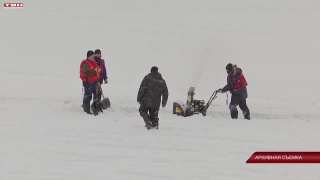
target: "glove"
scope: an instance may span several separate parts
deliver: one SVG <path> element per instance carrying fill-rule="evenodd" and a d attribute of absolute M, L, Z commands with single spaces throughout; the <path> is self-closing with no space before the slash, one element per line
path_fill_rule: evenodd
<path fill-rule="evenodd" d="M 108 82 L 108 78 L 105 78 L 104 81 L 106 85 Z"/>
<path fill-rule="evenodd" d="M 99 67 L 95 69 L 96 72 L 100 72 L 101 71 L 101 67 L 100 69 Z"/>
<path fill-rule="evenodd" d="M 223 93 L 222 88 L 221 88 L 217 90 L 219 93 Z"/>
<path fill-rule="evenodd" d="M 162 103 L 162 104 L 163 109 L 166 105 L 165 103 Z"/>

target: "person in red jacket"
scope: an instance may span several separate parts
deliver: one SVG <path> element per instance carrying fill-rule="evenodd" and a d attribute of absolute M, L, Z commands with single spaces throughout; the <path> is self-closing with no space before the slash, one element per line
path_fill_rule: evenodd
<path fill-rule="evenodd" d="M 245 119 L 250 120 L 250 111 L 247 105 L 246 100 L 248 96 L 247 90 L 246 86 L 248 85 L 246 80 L 242 72 L 242 69 L 237 67 L 237 66 L 230 63 L 226 66 L 227 75 L 228 73 L 227 80 L 227 85 L 222 88 L 221 87 L 218 91 L 222 93 L 229 91 L 232 95 L 231 100 L 229 107 L 232 120 L 233 119 L 237 119 L 238 117 L 238 112 L 237 107 L 239 104 L 239 106 L 243 113 Z"/>
<path fill-rule="evenodd" d="M 94 52 L 90 49 L 87 53 L 87 58 L 81 62 L 80 67 L 80 77 L 83 83 L 84 90 L 83 105 L 82 105 L 84 112 L 89 113 L 87 114 L 92 114 L 90 110 L 90 102 L 92 99 L 92 93 L 95 101 L 96 97 L 97 99 L 98 91 L 98 80 L 101 70 L 98 66 L 94 58 L 95 56 Z"/>

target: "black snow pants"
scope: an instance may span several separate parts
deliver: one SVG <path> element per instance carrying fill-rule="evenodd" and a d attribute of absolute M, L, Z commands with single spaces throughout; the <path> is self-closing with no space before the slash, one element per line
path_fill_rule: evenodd
<path fill-rule="evenodd" d="M 238 117 L 238 112 L 237 107 L 239 104 L 239 106 L 243 113 L 245 119 L 250 120 L 250 111 L 247 105 L 246 101 L 246 97 L 242 97 L 241 95 L 234 93 L 236 94 L 232 94 L 231 101 L 229 107 L 232 120 L 233 119 L 237 119 Z"/>
<path fill-rule="evenodd" d="M 150 124 L 154 127 L 158 127 L 159 123 L 159 120 L 158 115 L 159 109 L 155 108 L 152 108 L 141 106 L 140 105 L 139 112 L 141 116 L 145 122 L 146 125 Z"/>

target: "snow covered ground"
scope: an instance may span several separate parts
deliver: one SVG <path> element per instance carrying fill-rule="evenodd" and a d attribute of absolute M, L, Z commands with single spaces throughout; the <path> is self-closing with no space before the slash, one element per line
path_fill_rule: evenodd
<path fill-rule="evenodd" d="M 180 180 L 279 179 L 284 180 L 301 179 L 320 180 L 319 164 L 245 164 L 247 159 L 254 151 L 319 151 L 320 101 L 319 86 L 320 2 L 316 0 L 270 0 L 266 1 L 246 0 L 204 0 L 196 1 L 174 0 L 140 0 L 130 1 L 120 0 L 64 1 L 60 0 L 50 1 L 29 0 L 24 2 L 25 9 L 0 9 L 1 34 L 0 51 L 1 56 L 0 79 L 0 179 L 7 180 L 86 180 L 90 179 L 135 180 Z M 207 117 L 197 116 L 183 118 L 172 115 L 172 103 L 177 100 L 185 100 L 189 86 L 196 85 L 196 98 L 207 100 L 213 91 L 223 86 L 226 82 L 225 64 L 235 63 L 242 68 L 249 84 L 248 88 L 249 94 L 248 104 L 252 114 L 252 121 L 230 119 L 225 95 L 220 94 L 209 110 Z M 111 100 L 112 108 L 98 117 L 85 115 L 81 109 L 82 87 L 79 77 L 79 64 L 85 57 L 87 50 L 100 48 L 107 63 L 110 84 L 103 85 L 104 92 Z M 170 92 L 168 106 L 160 111 L 160 130 L 147 132 L 139 115 L 136 95 L 141 81 L 153 65 L 157 65 L 167 83 Z"/>

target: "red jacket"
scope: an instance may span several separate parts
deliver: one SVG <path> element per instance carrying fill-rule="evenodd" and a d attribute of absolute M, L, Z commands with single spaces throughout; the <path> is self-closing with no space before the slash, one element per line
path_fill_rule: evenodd
<path fill-rule="evenodd" d="M 81 77 L 82 81 L 87 82 L 93 82 L 98 80 L 98 74 L 96 73 L 91 74 L 93 75 L 87 76 L 86 76 L 85 72 L 83 70 L 83 65 L 84 63 L 88 65 L 89 66 L 89 70 L 91 71 L 95 71 L 96 68 L 98 68 L 98 66 L 95 61 L 91 61 L 87 59 L 86 59 L 82 61 L 80 65 L 80 79 Z"/>
<path fill-rule="evenodd" d="M 231 90 L 238 89 L 242 87 L 246 87 L 248 85 L 246 80 L 242 72 L 239 72 L 238 76 L 234 79 L 234 83 L 231 83 L 232 85 Z M 228 74 L 227 81 L 229 84 L 231 80 L 232 82 L 231 78 L 234 78 L 232 77 L 229 75 Z"/>
<path fill-rule="evenodd" d="M 235 71 L 237 72 L 230 74 L 228 74 L 227 79 L 227 85 L 222 88 L 222 92 L 224 92 L 228 91 L 233 92 L 235 90 L 237 90 L 239 94 L 243 94 L 246 98 L 247 96 L 246 87 L 248 84 L 242 72 L 242 69 L 240 68 L 236 68 Z M 239 91 L 240 89 L 240 93 Z"/>

